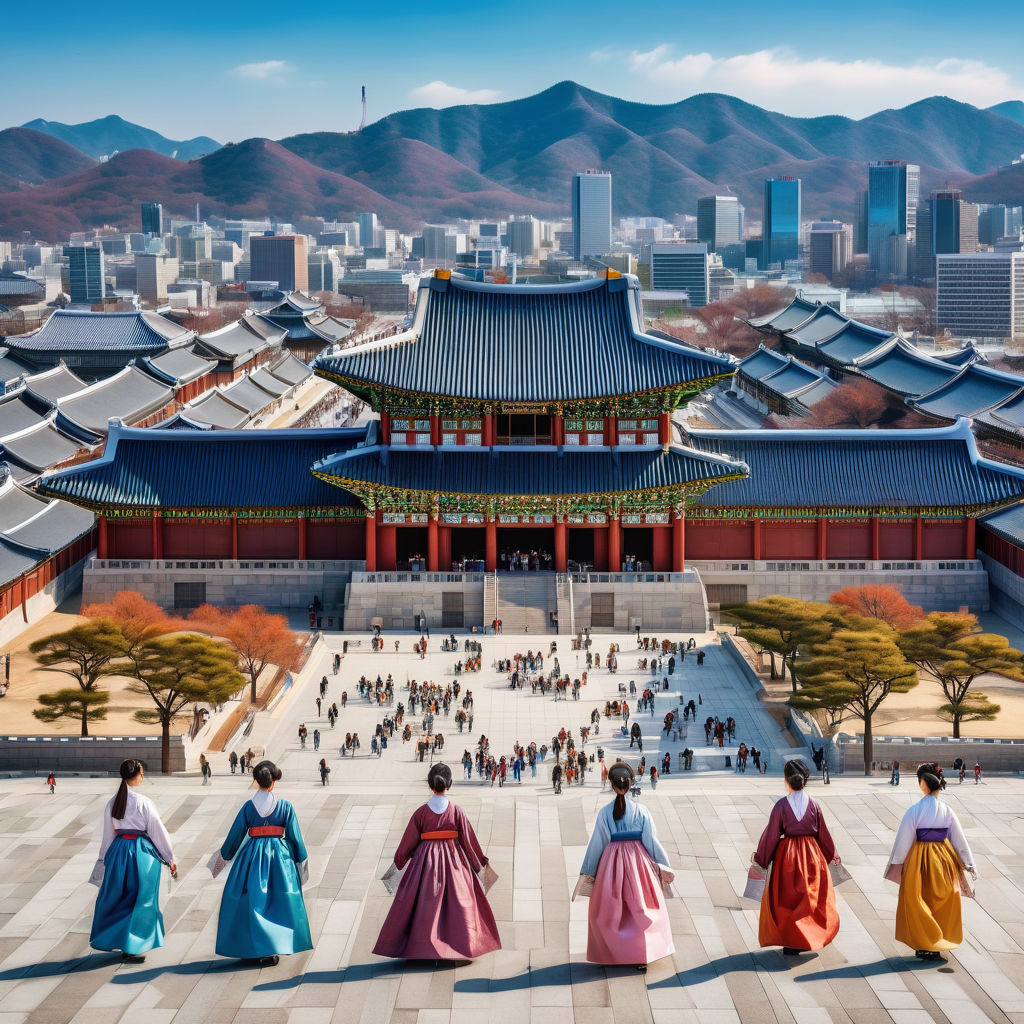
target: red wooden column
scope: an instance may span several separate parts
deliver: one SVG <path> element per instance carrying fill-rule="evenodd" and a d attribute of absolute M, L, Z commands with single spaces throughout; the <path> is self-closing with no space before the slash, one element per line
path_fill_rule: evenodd
<path fill-rule="evenodd" d="M 490 447 L 494 445 L 494 413 L 492 407 L 486 407 L 483 412 L 482 419 L 482 445 L 485 447 Z"/>
<path fill-rule="evenodd" d="M 154 508 L 151 521 L 152 531 L 152 555 L 153 559 L 163 559 L 163 542 L 162 519 L 160 510 Z"/>
<path fill-rule="evenodd" d="M 567 572 L 567 525 L 563 516 L 557 516 L 554 525 L 554 567 L 556 572 Z"/>
<path fill-rule="evenodd" d="M 870 519 L 871 529 L 871 559 L 874 561 L 880 561 L 880 521 L 879 517 L 875 516 Z"/>
<path fill-rule="evenodd" d="M 604 417 L 604 444 L 610 447 L 615 446 L 617 441 L 616 434 L 617 420 L 615 416 L 609 413 Z"/>
<path fill-rule="evenodd" d="M 373 511 L 368 510 L 365 519 L 365 550 L 366 572 L 376 572 L 376 517 Z"/>
<path fill-rule="evenodd" d="M 439 567 L 440 571 L 446 571 L 451 568 L 452 560 L 451 527 L 447 526 L 439 526 Z"/>
<path fill-rule="evenodd" d="M 104 559 L 108 557 L 108 525 L 106 513 L 102 512 L 99 517 L 97 551 L 98 557 Z"/>
<path fill-rule="evenodd" d="M 430 441 L 431 445 L 441 445 L 441 433 L 440 416 L 435 406 L 430 415 Z"/>
<path fill-rule="evenodd" d="M 439 525 L 437 519 L 434 515 L 430 515 L 428 521 L 427 566 L 427 571 L 436 573 L 439 569 Z"/>
<path fill-rule="evenodd" d="M 381 436 L 383 444 L 390 444 L 391 438 L 391 417 L 389 411 L 383 410 L 380 412 Z"/>
<path fill-rule="evenodd" d="M 298 519 L 298 560 L 303 561 L 307 560 L 307 538 L 308 540 L 307 519 L 303 516 Z"/>
<path fill-rule="evenodd" d="M 621 555 L 621 525 L 618 516 L 609 511 L 608 516 L 608 572 L 620 572 L 622 560 Z"/>
<path fill-rule="evenodd" d="M 237 516 L 231 516 L 231 559 L 237 561 L 239 556 L 238 553 L 239 549 L 238 538 L 238 523 Z"/>
<path fill-rule="evenodd" d="M 969 516 L 965 518 L 965 558 L 972 559 L 976 558 L 976 521 L 974 517 Z"/>
<path fill-rule="evenodd" d="M 662 411 L 659 417 L 659 441 L 662 445 L 670 443 L 671 439 L 671 413 L 668 411 Z"/>
<path fill-rule="evenodd" d="M 914 535 L 913 558 L 916 562 L 923 560 L 923 524 L 922 517 L 919 515 L 914 518 Z"/>
<path fill-rule="evenodd" d="M 552 441 L 555 446 L 562 446 L 565 442 L 565 422 L 564 417 L 561 411 L 556 411 L 552 416 Z"/>
<path fill-rule="evenodd" d="M 759 561 L 763 560 L 763 543 L 762 522 L 759 516 L 752 519 L 753 539 L 753 561 Z"/>
<path fill-rule="evenodd" d="M 685 568 L 685 511 L 680 509 L 678 513 L 670 513 L 673 517 L 672 522 L 672 572 L 682 572 Z"/>
<path fill-rule="evenodd" d="M 827 557 L 827 520 L 823 515 L 817 519 L 817 559 L 820 561 L 825 561 Z"/>
<path fill-rule="evenodd" d="M 488 518 L 486 522 L 485 533 L 486 537 L 485 560 L 485 570 L 488 572 L 497 572 L 497 524 L 495 518 Z"/>

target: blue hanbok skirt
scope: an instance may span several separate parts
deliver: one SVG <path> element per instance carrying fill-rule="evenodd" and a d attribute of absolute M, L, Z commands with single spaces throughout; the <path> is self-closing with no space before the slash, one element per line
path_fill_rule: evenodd
<path fill-rule="evenodd" d="M 247 959 L 299 952 L 313 948 L 296 864 L 284 839 L 279 837 L 248 837 L 235 856 L 223 892 L 218 923 L 216 953 L 222 956 Z"/>
<path fill-rule="evenodd" d="M 96 902 L 90 938 L 92 948 L 109 951 L 119 950 L 131 955 L 139 955 L 164 944 L 163 918 L 158 901 L 162 862 L 152 842 L 146 835 L 116 836 L 104 856 L 104 874 Z"/>

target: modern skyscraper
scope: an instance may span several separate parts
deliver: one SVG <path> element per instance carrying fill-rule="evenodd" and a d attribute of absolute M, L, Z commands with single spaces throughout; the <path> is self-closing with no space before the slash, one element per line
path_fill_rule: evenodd
<path fill-rule="evenodd" d="M 784 268 L 787 261 L 800 259 L 801 199 L 801 180 L 790 175 L 766 180 L 764 189 L 763 222 L 762 269 L 770 269 L 775 263 Z"/>
<path fill-rule="evenodd" d="M 821 274 L 830 282 L 845 269 L 852 257 L 852 235 L 850 226 L 840 222 L 812 222 L 809 238 L 809 271 L 813 274 Z"/>
<path fill-rule="evenodd" d="M 739 244 L 742 238 L 743 224 L 743 208 L 736 196 L 709 196 L 698 199 L 697 208 L 697 240 L 707 244 L 709 252 L 719 252 L 727 246 Z"/>
<path fill-rule="evenodd" d="M 573 254 L 575 259 L 580 260 L 588 256 L 599 256 L 611 250 L 612 196 L 612 178 L 610 173 L 596 170 L 588 170 L 574 174 L 572 184 Z"/>
<path fill-rule="evenodd" d="M 376 246 L 376 236 L 379 227 L 377 213 L 358 213 L 357 219 L 359 226 L 359 243 L 362 248 L 371 248 Z"/>
<path fill-rule="evenodd" d="M 69 289 L 71 301 L 75 303 L 89 303 L 102 302 L 105 293 L 104 276 L 104 260 L 102 250 L 95 246 L 65 246 L 64 251 L 69 261 Z"/>
<path fill-rule="evenodd" d="M 162 205 L 158 203 L 142 203 L 141 208 L 142 232 L 149 235 L 159 236 L 163 234 L 163 220 Z"/>
<path fill-rule="evenodd" d="M 940 254 L 974 253 L 978 251 L 978 210 L 975 204 L 967 203 L 962 200 L 962 192 L 956 188 L 932 192 L 930 198 L 920 205 L 917 212 L 914 273 L 918 278 L 935 278 L 935 257 Z"/>
<path fill-rule="evenodd" d="M 708 247 L 706 243 L 667 242 L 651 244 L 649 258 L 651 290 L 687 291 L 689 305 L 692 309 L 707 305 L 709 296 L 709 270 Z"/>
<path fill-rule="evenodd" d="M 857 191 L 855 198 L 853 232 L 853 252 L 857 255 L 867 254 L 868 248 L 868 220 L 869 198 L 868 189 Z"/>
<path fill-rule="evenodd" d="M 508 248 L 510 252 L 522 258 L 533 257 L 536 253 L 539 245 L 540 225 L 531 215 L 520 217 L 515 217 L 507 223 Z M 484 248 L 483 239 L 478 244 L 478 248 Z"/>
<path fill-rule="evenodd" d="M 919 192 L 920 168 L 903 160 L 885 160 L 869 163 L 868 212 L 868 248 L 869 264 L 882 278 L 904 278 L 908 272 L 908 254 L 913 251 L 916 227 L 916 215 Z"/>
<path fill-rule="evenodd" d="M 178 276 L 179 262 L 176 258 L 164 255 L 138 253 L 135 257 L 136 279 L 136 290 L 142 299 L 152 302 L 158 302 L 168 299 L 168 286 L 174 282 Z"/>
<path fill-rule="evenodd" d="M 277 281 L 281 291 L 308 290 L 308 249 L 306 237 L 301 235 L 255 235 L 250 238 L 250 280 Z"/>
<path fill-rule="evenodd" d="M 1024 251 L 1001 251 L 967 254 L 944 254 L 936 256 L 936 321 L 940 330 L 947 330 L 960 337 L 1015 339 L 1024 339 Z"/>

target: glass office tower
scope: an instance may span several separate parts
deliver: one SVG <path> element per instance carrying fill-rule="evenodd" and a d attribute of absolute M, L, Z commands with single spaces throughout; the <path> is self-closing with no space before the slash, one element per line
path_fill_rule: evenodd
<path fill-rule="evenodd" d="M 572 207 L 574 258 L 578 260 L 588 256 L 599 256 L 611 251 L 611 229 L 612 207 L 611 201 L 612 179 L 610 173 L 596 170 L 587 170 L 574 174 L 572 184 Z"/>
<path fill-rule="evenodd" d="M 765 180 L 763 216 L 762 269 L 769 269 L 774 263 L 784 267 L 786 261 L 800 259 L 801 197 L 801 180 L 790 175 Z"/>

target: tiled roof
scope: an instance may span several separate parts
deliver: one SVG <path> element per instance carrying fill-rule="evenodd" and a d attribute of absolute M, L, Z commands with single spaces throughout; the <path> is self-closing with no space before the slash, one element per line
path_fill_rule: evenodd
<path fill-rule="evenodd" d="M 881 385 L 902 395 L 914 397 L 936 389 L 960 372 L 958 368 L 932 358 L 916 349 L 900 338 L 894 338 L 881 349 L 870 352 L 867 356 L 855 360 L 855 364 L 860 373 Z"/>
<path fill-rule="evenodd" d="M 788 306 L 766 317 L 748 319 L 749 326 L 756 328 L 770 329 L 780 333 L 791 331 L 809 319 L 820 306 L 816 303 L 797 297 Z"/>
<path fill-rule="evenodd" d="M 598 280 L 564 286 L 492 285 L 453 279 L 425 278 L 421 283 L 411 332 L 317 358 L 313 368 L 321 375 L 358 387 L 388 386 L 400 391 L 487 401 L 552 401 L 609 397 L 673 387 L 691 381 L 728 376 L 733 370 L 727 361 L 672 342 L 642 335 L 635 279 Z"/>
<path fill-rule="evenodd" d="M 173 400 L 173 390 L 132 364 L 113 376 L 100 381 L 76 394 L 59 400 L 57 404 L 59 417 L 98 436 L 106 434 L 109 420 L 115 417 L 128 422 L 141 420 L 153 414 Z"/>
<path fill-rule="evenodd" d="M 273 375 L 267 367 L 260 367 L 250 374 L 251 380 L 263 390 L 275 397 L 280 397 L 290 390 L 291 385 Z"/>
<path fill-rule="evenodd" d="M 848 365 L 859 357 L 865 356 L 890 340 L 893 336 L 891 332 L 876 329 L 851 320 L 846 326 L 830 338 L 815 346 L 817 352 L 840 365 Z"/>
<path fill-rule="evenodd" d="M 278 332 L 278 335 L 267 335 L 256 329 L 252 323 L 253 317 L 244 317 L 239 320 L 216 331 L 199 335 L 198 344 L 199 353 L 206 352 L 217 358 L 235 358 L 262 351 L 279 343 L 285 332 Z"/>
<path fill-rule="evenodd" d="M 912 404 L 917 408 L 933 415 L 950 418 L 961 416 L 973 416 L 1001 405 L 1024 389 L 1024 377 L 1000 371 L 981 364 L 971 364 L 946 383 L 915 399 Z"/>
<path fill-rule="evenodd" d="M 932 357 L 950 365 L 963 366 L 986 359 L 979 350 L 975 348 L 973 344 L 968 344 L 961 348 L 948 352 L 941 352 L 933 353 Z"/>
<path fill-rule="evenodd" d="M 948 427 L 908 430 L 690 431 L 693 448 L 742 460 L 751 468 L 747 479 L 722 483 L 697 500 L 701 506 L 777 508 L 898 508 L 973 507 L 1002 504 L 1024 496 L 1024 469 L 980 458 L 967 419 L 962 419 Z"/>
<path fill-rule="evenodd" d="M 1024 393 L 1018 393 L 1009 400 L 994 408 L 980 414 L 977 418 L 979 422 L 990 424 L 1015 433 L 1024 432 Z"/>
<path fill-rule="evenodd" d="M 311 317 L 305 322 L 313 333 L 330 343 L 338 343 L 352 334 L 352 327 L 337 319 L 329 316 L 322 317 Z"/>
<path fill-rule="evenodd" d="M 189 403 L 182 408 L 175 419 L 181 418 L 186 424 L 231 430 L 241 428 L 251 417 L 250 411 L 235 404 L 225 397 L 221 389 L 215 389 L 204 396 Z"/>
<path fill-rule="evenodd" d="M 786 356 L 761 344 L 757 351 L 746 357 L 739 364 L 737 372 L 753 380 L 760 380 L 787 365 L 788 361 Z"/>
<path fill-rule="evenodd" d="M 154 357 L 145 357 L 140 361 L 140 365 L 151 372 L 157 379 L 176 386 L 188 383 L 217 368 L 216 361 L 204 358 L 196 354 L 191 348 L 184 347 L 169 351 Z"/>
<path fill-rule="evenodd" d="M 330 457 L 314 466 L 315 470 L 334 478 L 402 489 L 464 494 L 527 495 L 538 494 L 561 495 L 602 494 L 637 491 L 717 480 L 745 472 L 745 467 L 725 459 L 674 446 L 664 452 L 660 446 L 626 451 L 520 448 L 494 450 L 458 448 L 441 448 L 427 452 L 373 446 Z"/>
<path fill-rule="evenodd" d="M 6 532 L 5 536 L 9 539 L 54 553 L 92 529 L 95 519 L 90 511 L 61 500 L 51 500 L 41 514 Z"/>
<path fill-rule="evenodd" d="M 801 345 L 814 346 L 838 333 L 844 326 L 850 322 L 848 318 L 827 305 L 823 305 L 818 308 L 814 315 L 798 327 L 786 333 L 786 337 Z"/>
<path fill-rule="evenodd" d="M 49 503 L 48 499 L 16 485 L 6 478 L 0 485 L 0 533 L 4 533 L 19 526 L 29 519 L 43 511 Z"/>
<path fill-rule="evenodd" d="M 359 505 L 357 499 L 313 476 L 309 467 L 330 455 L 348 449 L 366 437 L 365 429 L 228 431 L 182 431 L 129 428 L 113 424 L 102 458 L 43 477 L 39 486 L 43 492 L 93 507 L 244 508 L 308 508 Z"/>
<path fill-rule="evenodd" d="M 786 366 L 769 375 L 762 380 L 763 384 L 782 395 L 789 397 L 794 397 L 809 386 L 822 380 L 824 375 L 792 359 Z"/>
<path fill-rule="evenodd" d="M 5 458 L 13 459 L 38 473 L 69 459 L 86 446 L 58 430 L 53 421 L 53 414 L 48 418 L 20 432 L 0 439 L 0 450 Z"/>
<path fill-rule="evenodd" d="M 239 379 L 223 389 L 223 396 L 233 403 L 247 410 L 252 416 L 258 413 L 276 400 L 276 396 L 259 387 L 248 375 L 244 375 Z"/>
<path fill-rule="evenodd" d="M 191 332 L 153 312 L 97 312 L 74 310 L 56 310 L 38 330 L 32 333 L 7 339 L 7 343 L 13 351 L 53 351 L 58 358 L 61 353 L 73 351 L 109 351 L 146 353 L 160 351 L 172 343 L 183 344 L 193 336 Z"/>
<path fill-rule="evenodd" d="M 23 388 L 0 398 L 0 438 L 16 433 L 42 422 L 46 414 L 40 411 L 39 403 L 34 403 Z"/>
<path fill-rule="evenodd" d="M 31 373 L 31 369 L 10 356 L 8 348 L 0 348 L 0 384 L 6 386 Z"/>
<path fill-rule="evenodd" d="M 312 374 L 311 368 L 292 353 L 282 353 L 280 358 L 276 360 L 268 366 L 269 371 L 276 377 L 290 385 L 296 385 L 309 378 Z"/>
<path fill-rule="evenodd" d="M 992 513 L 979 520 L 980 525 L 997 536 L 1024 549 L 1024 504 L 1018 503 Z"/>
<path fill-rule="evenodd" d="M 86 383 L 62 364 L 54 368 L 25 378 L 24 382 L 28 391 L 47 405 L 53 405 L 60 399 L 83 390 L 87 387 Z"/>

